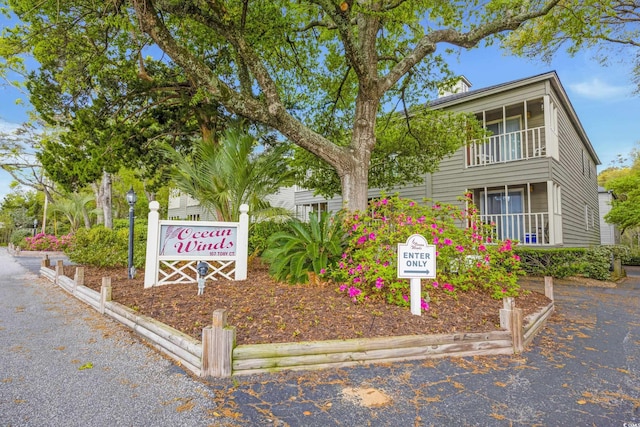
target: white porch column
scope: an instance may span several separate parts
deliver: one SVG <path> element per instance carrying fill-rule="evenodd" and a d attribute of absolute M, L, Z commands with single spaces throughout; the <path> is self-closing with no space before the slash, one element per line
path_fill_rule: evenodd
<path fill-rule="evenodd" d="M 556 235 L 555 214 L 557 208 L 555 205 L 556 201 L 553 183 L 550 179 L 547 183 L 547 198 L 548 220 L 548 224 L 547 228 L 549 241 L 547 243 L 552 245 L 556 244 L 555 233 Z"/>

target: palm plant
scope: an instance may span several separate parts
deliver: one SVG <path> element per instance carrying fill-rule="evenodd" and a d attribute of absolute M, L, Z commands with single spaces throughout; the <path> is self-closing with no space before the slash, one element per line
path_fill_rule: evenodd
<path fill-rule="evenodd" d="M 258 143 L 253 137 L 236 128 L 230 128 L 217 145 L 205 140 L 200 140 L 195 144 L 192 156 L 187 157 L 172 149 L 166 150 L 174 164 L 172 176 L 175 187 L 199 201 L 202 206 L 222 221 L 237 221 L 239 217 L 239 206 L 247 203 L 253 218 L 268 217 L 284 214 L 283 210 L 271 207 L 265 197 L 275 193 L 279 188 L 293 184 L 293 176 L 286 164 L 287 147 L 281 145 L 258 152 Z"/>
<path fill-rule="evenodd" d="M 309 223 L 305 223 L 297 219 L 292 219 L 289 223 L 290 231 L 284 231 L 273 234 L 267 241 L 267 248 L 263 254 L 263 258 L 270 264 L 270 274 L 278 280 L 294 283 L 306 283 L 310 272 L 319 274 L 340 257 L 343 251 L 344 234 L 339 218 L 333 217 L 328 212 L 323 212 L 319 217 L 317 213 L 311 213 L 309 217 Z"/>
<path fill-rule="evenodd" d="M 90 228 L 90 214 L 95 213 L 95 209 L 87 209 L 87 205 L 94 200 L 94 196 L 90 194 L 74 193 L 76 192 L 67 194 L 64 198 L 56 200 L 52 205 L 52 212 L 57 212 L 63 214 L 69 222 L 71 232 L 75 232 L 84 223 L 85 228 Z"/>

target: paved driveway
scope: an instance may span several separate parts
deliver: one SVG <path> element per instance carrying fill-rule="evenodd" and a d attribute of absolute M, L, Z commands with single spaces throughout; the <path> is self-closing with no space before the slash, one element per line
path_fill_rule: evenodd
<path fill-rule="evenodd" d="M 562 426 L 640 426 L 640 268 L 630 268 L 630 278 L 616 288 L 600 288 L 581 286 L 555 286 L 557 308 L 546 329 L 523 355 L 418 361 L 311 372 L 278 373 L 203 382 L 203 391 L 187 380 L 183 393 L 173 393 L 174 399 L 190 399 L 194 406 L 179 417 L 179 404 L 165 396 L 173 419 L 142 424 L 140 417 L 121 415 L 121 425 L 229 425 L 274 426 Z M 64 394 L 64 400 L 82 406 L 93 405 L 101 411 L 115 410 L 128 401 L 135 405 L 134 390 L 98 391 L 93 399 L 81 398 L 92 389 L 84 375 L 99 373 L 114 382 L 128 377 L 124 371 L 117 371 L 101 358 L 83 356 L 82 349 L 98 352 L 114 345 L 108 336 L 93 342 L 85 334 L 97 315 L 91 309 L 73 306 L 72 319 L 60 320 L 59 328 L 64 331 L 65 344 L 38 344 L 51 354 L 57 354 L 56 346 L 73 346 L 74 338 L 81 352 L 67 357 L 49 357 L 36 363 L 48 366 L 31 374 L 33 359 L 44 350 L 31 345 L 52 329 L 45 326 L 27 328 L 6 318 L 25 319 L 25 311 L 53 311 L 60 317 L 59 306 L 69 311 L 64 292 L 50 287 L 33 285 L 33 278 L 20 276 L 11 281 L 0 281 L 0 352 L 3 369 L 9 354 L 12 374 L 0 371 L 0 425 L 20 425 L 24 415 L 21 390 L 37 389 L 39 398 L 44 400 Z M 180 369 L 146 356 L 130 367 L 143 377 L 149 373 L 139 394 L 164 393 L 170 381 L 187 379 Z M 22 301 L 7 301 L 7 288 L 19 284 L 29 290 Z M 133 361 L 139 360 L 139 344 L 129 340 L 116 357 L 127 357 L 129 350 Z M 88 374 L 69 361 L 72 356 L 81 362 L 101 360 Z M 55 381 L 41 380 L 59 371 Z M 201 418 L 206 408 L 209 418 Z M 57 341 L 57 333 L 48 338 Z M 2 419 L 8 412 L 12 418 Z"/>

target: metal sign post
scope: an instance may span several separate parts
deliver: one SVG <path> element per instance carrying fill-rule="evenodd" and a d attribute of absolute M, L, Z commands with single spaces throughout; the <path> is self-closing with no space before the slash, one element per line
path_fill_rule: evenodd
<path fill-rule="evenodd" d="M 411 313 L 415 315 L 421 315 L 421 278 L 436 278 L 436 247 L 433 245 L 428 245 L 426 238 L 419 234 L 414 234 L 407 239 L 406 243 L 399 243 L 397 252 L 398 256 L 397 266 L 398 272 L 398 278 L 410 278 L 410 295 Z"/>

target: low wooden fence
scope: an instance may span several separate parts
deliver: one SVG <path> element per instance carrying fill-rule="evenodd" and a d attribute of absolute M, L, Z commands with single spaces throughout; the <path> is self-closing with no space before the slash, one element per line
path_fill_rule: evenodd
<path fill-rule="evenodd" d="M 533 316 L 523 319 L 521 309 L 516 307 L 512 298 L 505 298 L 504 307 L 500 312 L 501 330 L 483 333 L 467 333 L 405 336 L 292 343 L 283 343 L 244 345 L 235 346 L 235 328 L 227 323 L 227 314 L 225 310 L 214 310 L 211 325 L 204 328 L 201 342 L 177 330 L 111 300 L 111 278 L 104 278 L 100 293 L 84 286 L 83 267 L 77 267 L 74 279 L 64 276 L 61 260 L 52 271 L 46 258 L 42 264 L 41 275 L 50 280 L 101 313 L 125 325 L 148 341 L 161 352 L 167 355 L 198 376 L 209 377 L 220 377 L 286 370 L 302 370 L 352 366 L 370 363 L 391 362 L 442 357 L 458 357 L 520 353 L 542 329 L 554 309 L 552 278 L 545 278 L 545 295 L 553 301 Z"/>

